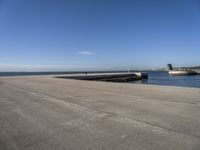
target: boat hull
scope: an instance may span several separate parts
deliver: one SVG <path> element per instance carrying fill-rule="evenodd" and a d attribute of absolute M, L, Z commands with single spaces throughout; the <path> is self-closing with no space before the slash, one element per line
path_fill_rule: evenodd
<path fill-rule="evenodd" d="M 169 75 L 175 76 L 179 76 L 190 75 L 198 75 L 198 73 L 194 71 L 188 70 L 182 70 L 178 71 L 169 71 Z"/>

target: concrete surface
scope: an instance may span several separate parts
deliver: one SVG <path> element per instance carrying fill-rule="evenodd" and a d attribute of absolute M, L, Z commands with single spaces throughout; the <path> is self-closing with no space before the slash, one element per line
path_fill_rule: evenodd
<path fill-rule="evenodd" d="M 171 87 L 117 83 L 90 81 L 84 81 L 44 77 L 0 77 L 0 150 L 200 150 L 200 89 L 191 88 Z"/>

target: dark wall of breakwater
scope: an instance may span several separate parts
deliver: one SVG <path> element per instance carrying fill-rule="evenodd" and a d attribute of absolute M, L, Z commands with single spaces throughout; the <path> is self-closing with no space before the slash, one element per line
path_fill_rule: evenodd
<path fill-rule="evenodd" d="M 86 73 L 88 74 L 77 75 L 69 76 L 71 75 L 60 76 L 54 77 L 57 78 L 69 79 L 86 80 L 92 80 L 101 81 L 118 82 L 126 82 L 140 80 L 144 79 L 148 79 L 148 74 L 146 73 L 102 73 L 94 74 L 90 74 Z"/>

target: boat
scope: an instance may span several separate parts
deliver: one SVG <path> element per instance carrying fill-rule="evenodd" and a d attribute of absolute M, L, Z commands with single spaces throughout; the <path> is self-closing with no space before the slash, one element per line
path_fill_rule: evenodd
<path fill-rule="evenodd" d="M 182 69 L 178 69 L 174 70 L 171 64 L 168 64 L 167 66 L 169 71 L 169 75 L 175 76 L 179 76 L 192 75 L 197 75 L 199 74 L 195 71 L 187 69 L 183 69 L 182 67 Z"/>
<path fill-rule="evenodd" d="M 195 71 L 189 70 L 171 70 L 173 71 L 169 71 L 169 75 L 175 76 L 179 76 L 190 75 L 197 75 L 199 74 Z"/>

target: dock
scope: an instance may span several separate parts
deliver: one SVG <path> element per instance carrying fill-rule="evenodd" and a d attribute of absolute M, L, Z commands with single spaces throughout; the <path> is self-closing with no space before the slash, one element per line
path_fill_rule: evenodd
<path fill-rule="evenodd" d="M 29 76 L 25 77 L 0 77 L 0 150 L 200 150 L 200 88 L 189 88 L 134 84 L 93 81 L 56 78 L 48 76 Z"/>

